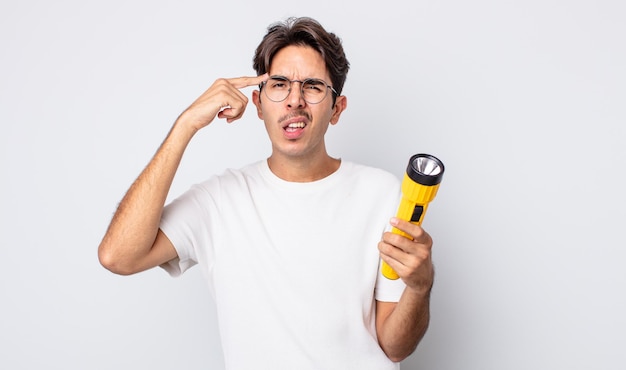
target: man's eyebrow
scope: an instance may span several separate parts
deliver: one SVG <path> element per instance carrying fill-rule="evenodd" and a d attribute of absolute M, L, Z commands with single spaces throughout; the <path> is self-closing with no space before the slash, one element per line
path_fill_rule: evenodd
<path fill-rule="evenodd" d="M 272 75 L 268 77 L 270 78 L 268 79 L 282 79 L 290 81 L 313 81 L 324 82 L 326 81 L 322 78 L 314 77 L 308 77 L 301 80 L 292 80 L 285 76 L 281 75 Z"/>

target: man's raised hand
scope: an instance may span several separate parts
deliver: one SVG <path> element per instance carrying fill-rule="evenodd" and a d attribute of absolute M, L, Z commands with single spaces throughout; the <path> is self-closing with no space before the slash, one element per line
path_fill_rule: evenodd
<path fill-rule="evenodd" d="M 182 113 L 178 120 L 182 124 L 188 125 L 197 131 L 208 125 L 217 117 L 223 119 L 230 123 L 241 118 L 245 110 L 249 99 L 239 90 L 247 87 L 258 85 L 269 77 L 265 74 L 254 77 L 242 77 L 226 79 L 222 78 L 217 80 L 198 98 Z"/>

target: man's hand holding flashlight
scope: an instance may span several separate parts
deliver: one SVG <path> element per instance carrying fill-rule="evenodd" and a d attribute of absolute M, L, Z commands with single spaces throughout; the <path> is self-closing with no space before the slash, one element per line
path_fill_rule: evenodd
<path fill-rule="evenodd" d="M 428 233 L 420 226 L 404 220 L 395 217 L 390 220 L 391 225 L 409 235 L 412 239 L 390 232 L 386 232 L 378 246 L 382 259 L 391 266 L 405 283 L 409 289 L 421 294 L 428 294 L 431 288 L 434 280 L 434 269 L 431 256 L 432 246 L 432 239 Z"/>

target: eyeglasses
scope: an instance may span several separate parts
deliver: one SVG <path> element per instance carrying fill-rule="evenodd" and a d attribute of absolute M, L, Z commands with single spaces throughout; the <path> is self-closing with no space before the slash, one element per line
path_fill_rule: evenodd
<path fill-rule="evenodd" d="M 282 76 L 271 76 L 268 80 L 260 84 L 260 88 L 264 91 L 267 98 L 274 102 L 282 102 L 289 96 L 294 82 L 300 82 L 300 92 L 304 100 L 310 104 L 317 104 L 324 100 L 329 88 L 334 94 L 338 95 L 335 89 L 322 80 L 321 79 L 311 78 L 303 80 L 290 80 Z"/>

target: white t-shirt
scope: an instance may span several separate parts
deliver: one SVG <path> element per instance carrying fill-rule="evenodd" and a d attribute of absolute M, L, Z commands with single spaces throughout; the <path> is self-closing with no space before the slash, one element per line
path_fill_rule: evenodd
<path fill-rule="evenodd" d="M 400 184 L 397 178 L 382 170 L 343 161 L 336 172 L 321 180 L 304 183 L 287 182 L 274 175 L 264 160 L 238 170 L 230 170 L 193 187 L 166 207 L 162 217 L 161 228 L 176 248 L 179 258 L 162 267 L 175 277 L 197 263 L 202 267 L 216 303 L 226 369 L 299 369 L 343 369 L 374 370 L 397 369 L 398 365 L 389 360 L 378 345 L 375 328 L 375 299 L 383 301 L 398 301 L 404 288 L 402 280 L 390 281 L 380 274 L 378 244 L 384 231 L 389 229 L 389 220 L 396 212 L 400 196 Z"/>

